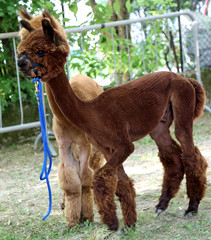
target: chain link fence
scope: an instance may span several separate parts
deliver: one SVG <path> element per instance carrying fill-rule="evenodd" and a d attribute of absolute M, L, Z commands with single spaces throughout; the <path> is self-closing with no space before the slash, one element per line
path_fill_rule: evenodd
<path fill-rule="evenodd" d="M 201 77 L 207 96 L 207 106 L 211 107 L 211 46 L 210 42 L 211 36 L 211 18 L 205 15 L 199 13 L 191 12 L 198 24 L 198 36 L 199 54 L 199 58 L 201 73 Z M 181 18 L 182 27 L 183 35 L 183 46 L 185 59 L 184 64 L 184 70 L 190 73 L 192 78 L 196 76 L 192 72 L 195 66 L 195 62 L 196 54 L 195 47 L 193 39 L 194 38 L 193 33 L 193 29 L 192 22 L 187 16 L 183 15 Z M 209 112 L 210 108 L 206 108 Z"/>
<path fill-rule="evenodd" d="M 211 36 L 211 18 L 208 17 L 199 13 L 192 12 L 192 14 L 195 18 L 198 24 L 198 35 L 199 53 L 200 68 L 204 68 L 211 67 L 211 46 L 210 42 Z M 185 68 L 187 69 L 191 69 L 193 68 L 193 64 L 192 64 L 195 58 L 195 47 L 193 39 L 193 29 L 192 22 L 187 16 L 183 15 L 181 18 L 184 40 L 183 38 L 184 49 L 187 54 L 186 64 Z"/>

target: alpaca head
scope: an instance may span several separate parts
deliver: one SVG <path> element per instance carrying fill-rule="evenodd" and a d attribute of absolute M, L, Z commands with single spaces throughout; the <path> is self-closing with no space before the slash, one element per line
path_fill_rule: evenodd
<path fill-rule="evenodd" d="M 21 41 L 18 46 L 17 50 L 19 55 L 18 65 L 21 72 L 23 72 L 26 76 L 34 78 L 34 77 L 38 77 L 42 78 L 42 81 L 47 81 L 56 76 L 63 71 L 65 62 L 67 57 L 69 53 L 69 48 L 66 35 L 63 29 L 59 23 L 46 11 L 43 11 L 42 16 L 38 16 L 34 18 L 30 15 L 22 15 L 21 25 L 24 27 L 24 31 L 22 30 L 20 31 Z"/>

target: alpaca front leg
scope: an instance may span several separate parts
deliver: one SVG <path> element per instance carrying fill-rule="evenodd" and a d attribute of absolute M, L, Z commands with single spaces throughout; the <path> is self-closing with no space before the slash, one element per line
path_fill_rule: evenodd
<path fill-rule="evenodd" d="M 118 145 L 116 149 L 113 154 L 105 165 L 101 168 L 96 171 L 94 175 L 93 186 L 94 194 L 96 202 L 98 207 L 98 211 L 101 216 L 101 220 L 108 226 L 110 230 L 118 230 L 118 220 L 116 214 L 116 205 L 114 200 L 114 196 L 116 192 L 117 184 L 117 170 L 131 153 L 134 151 L 134 145 L 127 140 L 122 145 Z"/>
<path fill-rule="evenodd" d="M 110 166 L 106 164 L 106 165 L 96 171 L 94 175 L 93 186 L 94 193 L 95 199 L 101 219 L 109 228 L 111 230 L 117 230 L 118 228 L 118 220 L 116 214 L 116 205 L 114 201 L 114 196 L 116 191 L 117 181 L 117 174 L 115 170 Z"/>
<path fill-rule="evenodd" d="M 133 180 L 127 176 L 122 165 L 121 165 L 118 170 L 118 181 L 117 185 L 116 194 L 118 196 L 121 206 L 124 221 L 124 225 L 128 227 L 135 226 L 136 220 L 137 222 L 136 204 L 135 200 L 136 194 L 134 187 Z"/>
<path fill-rule="evenodd" d="M 78 224 L 79 224 L 80 217 L 81 211 L 81 182 L 77 172 L 76 169 L 66 166 L 65 167 L 63 162 L 62 161 L 59 165 L 58 170 L 59 184 L 60 188 L 64 191 L 65 195 L 65 214 L 67 227 L 72 227 Z"/>
<path fill-rule="evenodd" d="M 89 222 L 93 222 L 94 220 L 94 199 L 93 190 L 91 186 L 82 186 L 82 200 L 81 205 L 82 203 L 81 212 L 81 218 L 80 220 L 82 223 L 88 220 Z"/>
<path fill-rule="evenodd" d="M 208 165 L 205 159 L 201 154 L 198 148 L 196 146 L 195 148 L 195 154 L 191 156 L 190 156 L 183 154 L 182 158 L 184 163 L 184 167 L 186 175 L 186 180 L 187 194 L 190 199 L 188 208 L 185 212 L 185 216 L 186 215 L 191 212 L 196 213 L 198 212 L 198 207 L 200 202 L 204 196 L 206 191 L 207 186 L 206 171 Z"/>

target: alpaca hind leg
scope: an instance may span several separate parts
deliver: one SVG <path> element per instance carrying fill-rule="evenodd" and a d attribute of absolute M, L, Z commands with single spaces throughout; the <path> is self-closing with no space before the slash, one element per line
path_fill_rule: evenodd
<path fill-rule="evenodd" d="M 173 117 L 170 104 L 169 104 L 162 120 L 157 126 L 150 134 L 151 138 L 155 141 L 159 151 L 158 155 L 163 166 L 164 170 L 163 182 L 162 187 L 162 193 L 159 199 L 159 202 L 156 207 L 156 211 L 158 214 L 166 210 L 168 206 L 170 200 L 175 196 L 179 189 L 182 180 L 184 175 L 184 171 L 182 162 L 181 157 L 182 152 L 181 148 L 172 138 L 170 134 L 170 130 L 169 129 L 173 121 Z"/>
<path fill-rule="evenodd" d="M 176 141 L 174 145 L 172 144 L 171 146 L 170 155 L 165 151 L 163 152 L 159 151 L 159 157 L 164 169 L 164 173 L 162 187 L 162 193 L 159 199 L 159 203 L 156 206 L 156 213 L 158 213 L 159 214 L 167 209 L 169 202 L 177 193 L 184 176 L 184 171 L 183 166 L 181 160 L 181 148 L 177 145 Z"/>
<path fill-rule="evenodd" d="M 96 171 L 95 170 L 100 168 L 101 167 L 105 164 L 105 160 L 104 156 L 97 148 L 92 145 L 91 147 L 92 149 L 89 162 L 89 166 L 92 170 Z"/>
<path fill-rule="evenodd" d="M 134 150 L 134 145 L 130 142 L 118 146 L 115 151 L 110 158 L 106 164 L 95 172 L 93 182 L 93 186 L 94 194 L 99 213 L 101 216 L 101 220 L 108 226 L 110 230 L 118 230 L 118 220 L 116 214 L 116 205 L 114 201 L 114 196 L 116 192 L 117 182 L 117 170 L 118 168 Z"/>
<path fill-rule="evenodd" d="M 183 112 L 179 112 L 184 108 L 184 104 L 185 100 L 181 98 L 175 98 L 176 103 L 177 107 L 174 111 L 175 121 L 175 135 L 180 143 L 183 152 L 182 154 L 182 158 L 184 169 L 186 176 L 186 182 L 187 194 L 190 199 L 188 208 L 185 213 L 186 216 L 190 212 L 197 213 L 199 204 L 202 198 L 204 197 L 207 185 L 206 176 L 206 170 L 208 165 L 206 161 L 200 152 L 198 148 L 194 146 L 192 131 L 193 131 L 193 110 L 195 106 L 195 100 L 187 104 L 188 107 Z M 191 99 L 190 96 L 186 96 L 187 98 Z"/>
<path fill-rule="evenodd" d="M 118 179 L 116 193 L 120 202 L 123 216 L 124 221 L 124 225 L 129 227 L 134 226 L 137 220 L 136 205 L 135 199 L 136 195 L 136 193 L 134 187 L 133 180 L 127 176 L 122 165 L 118 168 L 118 170 L 117 175 L 118 173 Z"/>
<path fill-rule="evenodd" d="M 81 209 L 81 182 L 76 169 L 72 168 L 68 166 L 64 166 L 64 162 L 60 162 L 58 170 L 59 182 L 60 188 L 64 191 L 65 195 L 65 214 L 67 227 L 72 227 L 78 224 L 79 224 Z"/>
<path fill-rule="evenodd" d="M 189 199 L 189 204 L 188 208 L 185 212 L 185 216 L 186 215 L 191 212 L 196 213 L 198 212 L 198 207 L 200 202 L 204 196 L 206 191 L 207 185 L 206 174 L 206 170 L 208 166 L 208 165 L 205 159 L 202 155 L 197 147 L 195 145 L 194 154 L 190 155 L 184 153 L 182 158 L 184 163 L 184 167 L 186 176 L 186 180 L 187 194 L 190 200 Z"/>

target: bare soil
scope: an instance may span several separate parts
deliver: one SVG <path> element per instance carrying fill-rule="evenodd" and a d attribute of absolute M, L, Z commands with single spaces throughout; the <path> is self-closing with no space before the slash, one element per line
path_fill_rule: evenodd
<path fill-rule="evenodd" d="M 58 186 L 57 168 L 59 161 L 59 157 L 53 158 L 53 166 L 50 175 L 50 181 L 52 192 L 53 202 L 51 215 L 42 223 L 42 217 L 47 213 L 48 207 L 48 194 L 46 182 L 38 180 L 42 168 L 43 152 L 35 152 L 33 149 L 33 142 L 19 145 L 2 146 L 0 150 L 0 239 L 22 239 L 22 237 L 32 239 L 43 239 L 39 231 L 44 231 L 46 226 L 51 229 L 51 237 L 47 239 L 88 239 L 103 239 L 105 235 L 108 237 L 104 239 L 120 239 L 119 235 L 108 235 L 106 228 L 101 222 L 98 214 L 95 209 L 95 222 L 91 229 L 87 229 L 88 235 L 84 238 L 84 232 L 75 235 L 69 238 L 59 236 L 62 230 L 57 228 L 65 229 L 65 220 L 64 213 L 60 208 L 60 203 L 62 199 L 62 192 Z M 137 227 L 145 238 L 137 238 L 140 239 L 171 239 L 175 232 L 176 236 L 181 235 L 175 227 L 180 226 L 184 221 L 185 227 L 181 229 L 183 236 L 181 239 L 185 239 L 187 220 L 184 220 L 183 214 L 188 204 L 185 187 L 185 179 L 183 182 L 180 190 L 176 197 L 171 201 L 168 209 L 160 220 L 154 215 L 155 205 L 157 204 L 161 189 L 163 169 L 161 164 L 157 156 L 157 147 L 147 136 L 146 138 L 134 144 L 136 148 L 134 152 L 124 164 L 126 171 L 130 177 L 134 179 L 137 196 L 137 202 L 138 222 Z M 199 212 L 201 212 L 195 220 L 200 221 L 204 218 L 209 220 L 205 223 L 211 226 L 211 193 L 210 189 L 211 185 L 211 115 L 205 114 L 201 119 L 196 121 L 195 125 L 194 136 L 195 142 L 208 162 L 209 166 L 207 171 L 208 185 L 208 192 L 200 205 Z M 209 239 L 209 227 L 205 228 L 208 233 L 204 235 L 200 233 L 201 238 L 194 238 L 195 233 L 191 226 L 192 235 L 188 235 L 187 239 Z M 118 214 L 121 226 L 122 218 L 118 202 Z M 53 236 L 54 230 L 56 233 L 55 238 Z M 169 231 L 170 235 L 164 236 Z M 53 142 L 56 149 L 56 141 Z M 166 221 L 172 221 L 170 225 Z M 152 231 L 152 235 L 148 231 Z M 150 236 L 157 236 L 156 238 Z M 174 239 L 180 239 L 179 237 Z"/>

